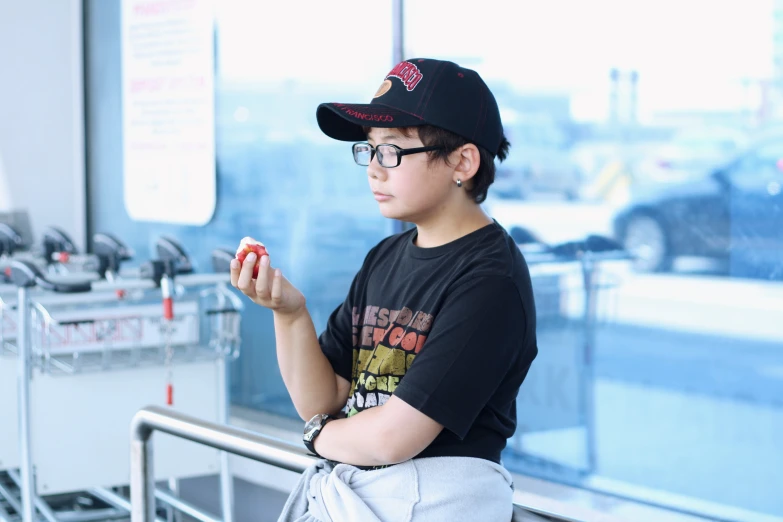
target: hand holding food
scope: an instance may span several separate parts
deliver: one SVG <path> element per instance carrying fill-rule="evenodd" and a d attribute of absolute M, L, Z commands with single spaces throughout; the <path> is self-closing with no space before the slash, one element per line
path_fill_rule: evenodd
<path fill-rule="evenodd" d="M 241 242 L 236 252 L 236 259 L 231 261 L 231 285 L 240 290 L 254 302 L 285 316 L 295 316 L 305 310 L 305 299 L 303 294 L 296 288 L 282 275 L 281 269 L 272 269 L 268 252 L 262 243 L 250 237 L 244 237 Z"/>

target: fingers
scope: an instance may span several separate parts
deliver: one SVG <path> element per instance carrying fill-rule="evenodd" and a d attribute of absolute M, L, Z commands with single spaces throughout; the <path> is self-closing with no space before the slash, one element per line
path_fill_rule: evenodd
<path fill-rule="evenodd" d="M 256 261 L 256 255 L 253 253 L 249 253 L 242 264 L 238 277 L 236 286 L 245 294 L 252 297 L 254 292 L 254 286 L 252 282 L 253 269 Z"/>
<path fill-rule="evenodd" d="M 238 260 L 232 260 L 230 267 L 231 275 L 231 284 L 240 290 L 258 304 L 274 309 L 283 302 L 283 286 L 284 281 L 280 269 L 271 269 L 269 255 L 263 255 L 258 263 L 258 277 L 253 280 L 253 270 L 257 259 L 255 253 L 249 253 L 241 265 Z"/>
<path fill-rule="evenodd" d="M 230 265 L 230 279 L 232 287 L 238 288 L 238 281 L 241 269 L 241 265 L 236 258 L 231 260 Z"/>
<path fill-rule="evenodd" d="M 256 295 L 263 300 L 269 300 L 271 296 L 270 287 L 270 267 L 269 256 L 266 255 L 262 256 L 259 264 L 258 277 L 256 281 L 255 288 Z"/>
<path fill-rule="evenodd" d="M 280 269 L 274 270 L 273 279 L 271 290 L 271 299 L 273 304 L 278 305 L 282 300 L 283 289 L 282 278 L 282 274 Z"/>

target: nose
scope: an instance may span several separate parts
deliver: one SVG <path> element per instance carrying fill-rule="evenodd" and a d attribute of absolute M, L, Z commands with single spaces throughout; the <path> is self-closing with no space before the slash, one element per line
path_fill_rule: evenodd
<path fill-rule="evenodd" d="M 367 167 L 367 173 L 368 177 L 381 180 L 381 181 L 385 180 L 387 175 L 386 170 L 380 165 L 377 154 L 374 154 L 370 163 Z"/>

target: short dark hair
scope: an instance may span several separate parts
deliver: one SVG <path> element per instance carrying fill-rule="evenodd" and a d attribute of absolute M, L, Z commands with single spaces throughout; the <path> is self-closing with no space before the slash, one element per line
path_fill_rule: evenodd
<path fill-rule="evenodd" d="M 497 154 L 492 153 L 483 147 L 474 143 L 450 131 L 431 125 L 424 125 L 412 127 L 397 128 L 405 137 L 410 137 L 416 132 L 424 146 L 438 146 L 439 150 L 427 152 L 430 162 L 440 160 L 448 163 L 448 156 L 457 149 L 467 144 L 471 143 L 475 145 L 479 151 L 480 157 L 480 165 L 474 177 L 469 193 L 477 204 L 483 203 L 487 196 L 488 189 L 495 180 L 496 167 L 494 161 L 496 156 L 501 163 L 506 159 L 510 145 L 507 139 L 503 137 Z M 369 133 L 371 127 L 363 127 L 365 133 Z"/>

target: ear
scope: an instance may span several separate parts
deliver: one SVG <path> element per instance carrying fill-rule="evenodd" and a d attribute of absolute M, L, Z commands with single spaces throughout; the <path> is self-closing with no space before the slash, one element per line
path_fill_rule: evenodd
<path fill-rule="evenodd" d="M 455 155 L 454 159 L 456 163 L 453 181 L 461 180 L 463 183 L 473 178 L 479 169 L 480 163 L 480 152 L 474 144 L 466 144 L 452 153 Z"/>

